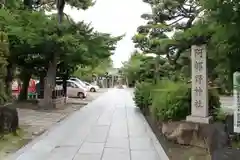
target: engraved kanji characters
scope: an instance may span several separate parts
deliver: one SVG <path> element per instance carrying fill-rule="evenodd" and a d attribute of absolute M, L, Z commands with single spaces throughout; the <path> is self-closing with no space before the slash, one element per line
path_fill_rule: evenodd
<path fill-rule="evenodd" d="M 237 93 L 237 110 L 240 111 L 240 94 L 238 90 Z"/>
<path fill-rule="evenodd" d="M 201 85 L 203 80 L 203 76 L 201 75 L 196 75 L 195 78 L 195 82 Z"/>
<path fill-rule="evenodd" d="M 198 57 L 203 58 L 203 49 L 201 48 L 198 48 L 194 49 L 195 56 L 200 56 Z"/>
<path fill-rule="evenodd" d="M 196 70 L 200 72 L 201 71 L 203 70 L 203 62 L 199 61 L 201 62 L 195 61 L 195 65 L 194 65 Z"/>
<path fill-rule="evenodd" d="M 202 101 L 200 100 L 195 100 L 195 103 L 194 104 L 196 108 L 200 108 L 203 107 Z"/>
<path fill-rule="evenodd" d="M 197 87 L 196 86 L 195 91 L 196 96 L 201 96 L 203 91 L 201 87 Z"/>
<path fill-rule="evenodd" d="M 206 79 L 205 67 L 206 64 L 205 59 L 205 54 L 204 47 L 195 47 L 197 48 L 193 48 L 192 59 L 192 69 L 193 77 L 192 88 L 192 92 L 194 92 L 192 99 L 193 101 L 192 105 L 196 108 L 201 108 L 205 107 L 205 100 L 204 96 L 208 93 L 205 93 L 206 88 L 205 84 L 207 80 Z"/>

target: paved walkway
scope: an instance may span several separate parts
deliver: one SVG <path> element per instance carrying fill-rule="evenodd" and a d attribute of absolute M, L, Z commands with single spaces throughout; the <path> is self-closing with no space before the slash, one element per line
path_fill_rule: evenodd
<path fill-rule="evenodd" d="M 39 137 L 23 148 L 19 150 L 16 154 L 9 158 L 9 160 L 169 160 L 153 133 L 143 116 L 138 109 L 134 107 L 134 101 L 133 103 L 131 92 L 125 89 L 112 89 L 99 98 L 73 114 L 43 135 Z"/>

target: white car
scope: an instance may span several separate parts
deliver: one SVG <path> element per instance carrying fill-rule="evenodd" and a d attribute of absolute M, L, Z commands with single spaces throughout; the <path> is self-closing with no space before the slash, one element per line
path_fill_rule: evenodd
<path fill-rule="evenodd" d="M 67 93 L 68 97 L 78 97 L 82 99 L 87 97 L 87 89 L 82 86 L 78 83 L 74 81 L 68 80 L 67 81 Z"/>
<path fill-rule="evenodd" d="M 80 84 L 82 87 L 87 88 L 88 88 L 86 84 L 78 78 L 73 77 L 68 80 L 74 81 Z"/>
<path fill-rule="evenodd" d="M 79 83 L 76 82 L 71 80 L 67 80 L 67 96 L 70 97 L 78 97 L 82 99 L 86 98 L 87 96 L 87 89 L 79 84 Z M 61 85 L 62 81 L 57 81 L 57 84 L 60 85 Z"/>
<path fill-rule="evenodd" d="M 87 82 L 84 82 L 88 88 L 89 91 L 92 92 L 97 92 L 98 91 L 100 87 L 96 85 L 91 84 Z"/>

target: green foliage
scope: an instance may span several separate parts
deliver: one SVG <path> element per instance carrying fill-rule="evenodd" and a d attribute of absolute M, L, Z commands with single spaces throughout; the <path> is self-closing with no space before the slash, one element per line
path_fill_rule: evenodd
<path fill-rule="evenodd" d="M 78 66 L 78 68 L 73 74 L 73 76 L 78 77 L 83 80 L 87 81 L 91 81 L 94 75 L 95 76 L 100 76 L 104 75 L 107 71 L 113 67 L 112 65 L 112 61 L 109 56 L 108 58 L 104 59 L 103 60 L 98 62 L 98 63 L 92 65 L 81 67 L 82 66 Z"/>
<path fill-rule="evenodd" d="M 13 69 L 16 67 L 21 72 L 29 73 L 29 76 L 40 77 L 46 76 L 46 72 L 49 70 L 49 66 L 52 66 L 53 74 L 57 69 L 56 75 L 64 78 L 68 77 L 75 72 L 79 65 L 82 67 L 91 67 L 96 68 L 104 59 L 108 59 L 113 53 L 113 50 L 115 50 L 116 44 L 123 36 L 114 37 L 109 34 L 95 31 L 90 25 L 83 22 L 74 22 L 73 20 L 63 13 L 65 2 L 72 7 L 85 10 L 86 9 L 95 3 L 91 0 L 61 0 L 59 1 L 64 2 L 62 7 L 57 6 L 57 8 L 55 6 L 56 1 L 45 0 L 47 1 L 40 0 L 38 1 L 29 0 L 17 1 L 10 0 L 8 1 L 4 1 L 5 5 L 0 8 L 0 29 L 4 31 L 8 36 L 9 40 L 9 45 L 10 55 L 7 57 L 8 65 L 8 78 L 10 74 L 9 68 Z M 58 15 L 54 14 L 46 14 L 46 10 L 48 10 L 56 9 L 58 10 Z M 9 84 L 11 80 L 9 80 L 7 84 Z M 53 75 L 52 82 L 53 82 L 54 76 Z M 52 77 L 48 77 L 49 80 Z"/>
<path fill-rule="evenodd" d="M 107 59 L 111 56 L 116 44 L 122 37 L 112 37 L 111 35 L 103 33 L 95 32 L 91 26 L 82 22 L 75 23 L 74 21 L 69 22 L 68 19 L 64 19 L 62 25 L 57 25 L 56 15 L 46 15 L 43 11 L 35 12 L 37 11 L 31 12 L 27 10 L 15 10 L 10 13 L 7 9 L 0 9 L 0 26 L 9 34 L 10 51 L 11 53 L 8 61 L 25 71 L 36 74 L 38 76 L 47 70 L 48 66 L 48 62 L 52 60 L 53 55 L 57 53 L 58 61 L 58 73 L 60 76 L 67 73 L 72 74 L 77 69 L 79 64 L 83 66 L 92 66 L 96 67 L 103 59 Z"/>
<path fill-rule="evenodd" d="M 145 57 L 145 55 L 141 54 L 137 53 L 139 52 L 134 52 L 131 56 L 129 60 L 126 62 L 124 64 L 123 68 L 121 69 L 122 73 L 126 78 L 127 76 L 128 82 L 131 85 L 135 85 L 136 81 L 139 80 L 140 77 L 139 76 L 140 66 L 144 63 L 143 61 Z"/>
<path fill-rule="evenodd" d="M 194 21 L 198 15 L 201 11 L 201 8 L 198 7 L 198 1 L 191 1 L 173 0 L 169 1 L 163 0 L 154 1 L 150 0 L 142 0 L 152 7 L 152 14 L 146 14 L 142 15 L 142 18 L 148 21 L 146 25 L 142 26 L 139 26 L 137 34 L 133 38 L 134 43 L 135 43 L 137 48 L 140 48 L 143 52 L 147 52 L 154 53 L 158 55 L 167 55 L 167 57 L 171 63 L 175 63 L 181 53 L 187 49 L 192 44 L 184 38 L 184 35 L 181 39 L 180 36 L 176 37 L 174 36 L 171 38 L 167 36 L 166 32 L 173 32 L 182 33 L 192 27 Z M 196 37 L 192 37 L 193 39 Z"/>
<path fill-rule="evenodd" d="M 152 96 L 153 100 L 153 103 L 150 109 L 151 112 L 154 117 L 160 120 L 180 120 L 186 118 L 186 116 L 190 114 L 191 99 L 189 99 L 190 96 L 189 89 L 188 85 L 184 84 L 180 82 L 175 82 L 167 80 L 163 80 L 158 83 L 154 88 Z"/>
<path fill-rule="evenodd" d="M 94 1 L 90 0 L 65 0 L 67 3 L 68 4 L 71 6 L 85 10 L 89 8 L 89 7 L 94 5 Z"/>
<path fill-rule="evenodd" d="M 233 87 L 232 80 L 233 73 L 239 70 L 240 66 L 238 60 L 240 57 L 239 51 L 240 35 L 239 29 L 240 23 L 240 17 L 238 13 L 240 7 L 238 1 L 234 1 L 225 2 L 217 0 L 186 1 L 178 0 L 159 0 L 157 1 L 147 0 L 142 1 L 150 5 L 152 9 L 152 13 L 148 14 L 143 14 L 141 17 L 147 21 L 146 25 L 142 25 L 138 27 L 137 32 L 133 39 L 136 48 L 138 48 L 145 53 L 153 53 L 157 55 L 164 55 L 168 61 L 167 65 L 171 65 L 171 67 L 166 68 L 171 76 L 168 75 L 169 79 L 176 80 L 182 79 L 189 80 L 191 75 L 190 62 L 190 51 L 191 45 L 205 43 L 207 44 L 208 66 L 208 78 L 213 82 L 220 87 L 221 93 L 231 93 Z M 170 31 L 172 36 L 168 36 Z"/>
<path fill-rule="evenodd" d="M 9 98 L 10 98 L 5 89 L 6 85 L 5 87 L 5 81 L 7 74 L 7 72 L 6 67 L 8 63 L 7 60 L 8 55 L 9 57 L 8 38 L 5 32 L 0 31 L 0 104 L 3 104 L 9 100 Z"/>
<path fill-rule="evenodd" d="M 172 120 L 182 120 L 186 118 L 186 116 L 190 115 L 191 107 L 191 89 L 188 84 L 179 81 L 175 82 L 170 80 L 160 80 L 157 84 L 153 84 L 144 82 L 137 84 L 135 91 L 134 98 L 136 104 L 141 110 L 146 111 L 150 111 L 151 115 L 155 118 L 159 120 L 167 121 Z M 220 102 L 218 92 L 213 88 L 209 88 L 209 114 L 215 118 L 218 116 L 217 112 L 220 108 Z"/>
<path fill-rule="evenodd" d="M 128 81 L 129 85 L 134 85 L 136 82 L 149 81 L 155 82 L 163 77 L 172 77 L 171 72 L 173 68 L 167 63 L 167 59 L 161 56 L 151 56 L 147 54 L 136 52 L 134 52 L 128 61 L 123 64 L 125 65 L 121 68 L 122 72 L 123 75 L 128 78 Z"/>
<path fill-rule="evenodd" d="M 135 87 L 134 95 L 134 99 L 136 106 L 140 108 L 143 111 L 147 111 L 150 105 L 152 104 L 151 97 L 152 84 L 147 82 L 140 82 L 142 83 L 137 83 Z"/>
<path fill-rule="evenodd" d="M 227 114 L 228 113 L 226 113 L 220 108 L 218 109 L 216 109 L 214 115 L 215 113 L 215 120 L 218 121 L 224 122 L 226 120 Z"/>
<path fill-rule="evenodd" d="M 213 88 L 209 87 L 208 97 L 209 103 L 208 102 L 209 108 L 209 114 L 213 116 L 214 118 L 218 115 L 216 115 L 216 111 L 220 109 L 221 108 L 220 97 L 219 99 L 219 94 L 216 88 Z"/>

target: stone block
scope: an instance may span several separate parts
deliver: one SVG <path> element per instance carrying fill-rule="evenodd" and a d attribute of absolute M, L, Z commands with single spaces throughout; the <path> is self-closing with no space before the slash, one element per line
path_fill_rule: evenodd
<path fill-rule="evenodd" d="M 163 123 L 162 128 L 162 134 L 165 135 L 168 140 L 174 141 L 179 144 L 199 147 L 207 149 L 211 154 L 215 150 L 224 148 L 224 147 L 228 146 L 229 142 L 229 138 L 227 133 L 225 129 L 225 125 L 221 123 L 207 124 L 194 123 L 190 122 L 180 121 L 182 122 L 175 122 Z"/>
<path fill-rule="evenodd" d="M 207 124 L 211 123 L 212 119 L 212 117 L 211 116 L 205 117 L 200 117 L 191 115 L 186 117 L 186 121 L 198 123 L 202 123 Z"/>

